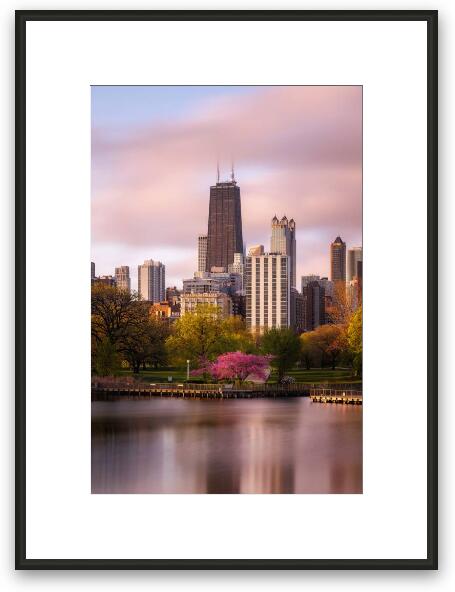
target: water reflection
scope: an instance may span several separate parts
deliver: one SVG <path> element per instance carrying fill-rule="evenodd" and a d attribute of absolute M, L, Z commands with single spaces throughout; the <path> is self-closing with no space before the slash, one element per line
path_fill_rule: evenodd
<path fill-rule="evenodd" d="M 293 398 L 286 400 L 261 399 L 249 400 L 212 400 L 156 399 L 145 401 L 92 402 L 92 493 L 362 493 L 362 406 L 317 404 L 306 398 Z"/>

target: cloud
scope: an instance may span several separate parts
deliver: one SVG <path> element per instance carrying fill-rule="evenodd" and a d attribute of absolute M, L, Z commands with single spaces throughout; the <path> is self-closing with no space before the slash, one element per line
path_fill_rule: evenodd
<path fill-rule="evenodd" d="M 248 244 L 269 243 L 270 221 L 274 214 L 294 217 L 298 230 L 298 272 L 328 272 L 328 246 L 338 233 L 351 244 L 361 242 L 362 158 L 362 99 L 360 87 L 258 87 L 257 91 L 243 95 L 233 95 L 201 102 L 185 119 L 149 124 L 123 132 L 94 126 L 92 137 L 92 243 L 94 256 L 103 245 L 115 243 L 114 253 L 131 250 L 144 253 L 141 260 L 173 247 L 195 253 L 197 234 L 207 229 L 209 185 L 214 183 L 217 157 L 225 170 L 229 169 L 231 156 L 235 158 L 237 179 L 241 188 L 244 241 Z M 175 278 L 182 270 L 175 260 L 167 265 L 168 279 Z M 196 261 L 184 275 L 189 276 L 196 267 Z M 135 266 L 142 261 L 131 261 L 130 265 Z"/>

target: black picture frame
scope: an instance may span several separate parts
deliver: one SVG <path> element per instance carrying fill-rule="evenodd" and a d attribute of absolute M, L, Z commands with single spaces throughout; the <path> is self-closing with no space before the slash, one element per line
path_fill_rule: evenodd
<path fill-rule="evenodd" d="M 16 136 L 15 159 L 16 211 L 15 234 L 16 303 L 15 324 L 16 333 L 15 360 L 15 456 L 16 468 L 15 491 L 15 569 L 169 569 L 173 570 L 226 569 L 328 569 L 437 569 L 437 354 L 437 192 L 438 134 L 437 130 L 438 66 L 438 12 L 430 10 L 378 11 L 344 10 L 322 11 L 248 11 L 185 11 L 107 10 L 95 11 L 22 10 L 15 13 L 15 130 Z M 26 229 L 25 215 L 26 199 L 26 22 L 39 20 L 54 21 L 110 21 L 153 20 L 189 21 L 200 20 L 231 21 L 278 21 L 283 20 L 312 21 L 423 21 L 427 23 L 427 222 L 428 239 L 427 248 L 428 265 L 427 288 L 427 358 L 428 368 L 427 391 L 427 557 L 423 559 L 158 559 L 26 559 L 26 381 L 25 370 L 26 284 L 25 263 Z"/>

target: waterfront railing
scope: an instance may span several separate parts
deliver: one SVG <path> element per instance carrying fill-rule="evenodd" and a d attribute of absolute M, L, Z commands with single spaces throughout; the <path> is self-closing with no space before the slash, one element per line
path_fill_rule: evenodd
<path fill-rule="evenodd" d="M 255 396 L 272 396 L 281 395 L 286 396 L 319 394 L 325 396 L 330 396 L 345 393 L 358 396 L 362 396 L 362 383 L 299 383 L 299 382 L 283 384 L 263 383 L 242 383 L 238 384 L 224 383 L 206 383 L 149 383 L 141 382 L 131 383 L 111 382 L 107 384 L 93 380 L 92 385 L 92 393 L 116 393 L 120 395 L 150 395 L 155 394 L 183 396 L 187 395 L 196 396 L 235 396 L 241 394 Z"/>

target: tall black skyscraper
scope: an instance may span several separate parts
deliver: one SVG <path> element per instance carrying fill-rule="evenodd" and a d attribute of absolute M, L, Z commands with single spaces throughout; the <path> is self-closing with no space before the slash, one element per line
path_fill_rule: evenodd
<path fill-rule="evenodd" d="M 303 311 L 303 331 L 312 331 L 321 325 L 325 323 L 325 288 L 317 281 L 311 281 L 302 289 Z"/>
<path fill-rule="evenodd" d="M 208 226 L 207 253 L 207 271 L 211 271 L 213 267 L 222 268 L 228 272 L 228 266 L 234 262 L 234 253 L 243 253 L 243 244 L 241 211 L 240 188 L 237 184 L 232 170 L 230 181 L 219 182 L 219 174 L 217 184 L 210 187 L 210 196 Z"/>
<path fill-rule="evenodd" d="M 346 282 L 346 245 L 339 236 L 338 236 L 333 243 L 331 243 L 330 251 L 331 257 L 331 280 L 335 282 L 338 281 Z"/>

